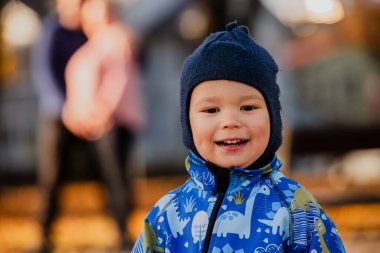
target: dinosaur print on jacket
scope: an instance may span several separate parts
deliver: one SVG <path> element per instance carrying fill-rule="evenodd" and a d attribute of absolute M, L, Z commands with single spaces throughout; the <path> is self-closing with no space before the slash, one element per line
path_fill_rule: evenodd
<path fill-rule="evenodd" d="M 228 233 L 238 234 L 241 240 L 244 236 L 247 240 L 250 236 L 250 230 L 251 226 L 245 226 L 245 224 L 251 224 L 252 212 L 256 196 L 260 194 L 269 195 L 270 191 L 269 187 L 265 185 L 262 186 L 255 186 L 252 190 L 246 202 L 246 206 L 244 214 L 236 211 L 227 211 L 221 214 L 216 221 L 214 228 L 213 233 L 216 233 L 218 237 L 221 236 L 226 237 Z"/>
<path fill-rule="evenodd" d="M 324 224 L 321 219 L 317 218 L 316 218 L 314 223 L 316 231 L 317 231 L 318 235 L 322 250 L 323 253 L 330 253 L 330 250 L 329 250 L 323 237 L 324 236 L 326 232 L 326 228 Z"/>
<path fill-rule="evenodd" d="M 143 232 L 142 235 L 143 235 L 144 253 L 146 252 L 150 253 L 157 252 L 164 252 L 164 249 L 156 245 L 156 241 L 157 239 L 155 231 L 153 229 L 148 222 L 144 222 Z"/>
<path fill-rule="evenodd" d="M 179 203 L 175 202 L 169 205 L 166 211 L 167 213 L 167 218 L 170 229 L 172 234 L 174 238 L 177 238 L 178 235 L 183 235 L 183 230 L 190 220 L 190 218 L 188 217 L 184 219 L 181 219 L 179 216 L 179 212 L 177 211 L 178 207 L 178 204 Z"/>
<path fill-rule="evenodd" d="M 255 170 L 248 170 L 237 167 L 230 168 L 228 173 L 229 183 L 225 195 L 214 194 L 214 190 L 216 182 L 205 161 L 191 152 L 186 161 L 186 165 L 190 178 L 181 186 L 169 192 L 167 196 L 162 198 L 146 217 L 144 231 L 135 244 L 132 253 L 201 253 L 206 242 L 210 245 L 207 253 L 259 253 L 272 252 L 313 253 L 340 253 L 345 252 L 344 247 L 334 224 L 311 194 L 297 182 L 284 176 L 280 171 L 281 163 L 276 157 L 265 167 Z"/>
<path fill-rule="evenodd" d="M 289 236 L 289 227 L 286 225 L 289 224 L 290 216 L 288 209 L 286 207 L 282 207 L 277 210 L 277 211 L 273 219 L 271 220 L 263 219 L 259 219 L 258 221 L 271 227 L 272 229 L 272 234 L 275 235 L 278 233 L 286 238 Z"/>
<path fill-rule="evenodd" d="M 317 201 L 310 192 L 303 188 L 298 188 L 294 193 L 294 200 L 291 204 L 291 208 L 293 212 L 294 211 L 298 208 L 300 208 L 305 211 L 309 211 L 310 209 L 310 203 L 313 203 L 317 209 L 318 215 L 320 212 L 320 207 Z"/>

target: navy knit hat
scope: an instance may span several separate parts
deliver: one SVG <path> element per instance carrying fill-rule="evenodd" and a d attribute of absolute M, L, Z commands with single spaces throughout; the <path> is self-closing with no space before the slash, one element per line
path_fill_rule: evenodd
<path fill-rule="evenodd" d="M 201 44 L 185 61 L 182 69 L 180 94 L 182 134 L 184 145 L 194 152 L 199 155 L 194 144 L 189 119 L 189 109 L 191 94 L 195 86 L 205 81 L 214 80 L 230 80 L 240 82 L 251 86 L 259 90 L 262 94 L 266 102 L 268 108 L 270 119 L 270 139 L 267 147 L 263 154 L 253 165 L 254 168 L 259 168 L 269 163 L 282 143 L 282 125 L 280 112 L 281 108 L 279 97 L 279 88 L 276 82 L 276 77 L 278 70 L 277 64 L 268 52 L 250 38 L 248 28 L 244 26 L 239 26 L 236 21 L 226 25 L 226 31 L 213 33 L 206 38 Z"/>

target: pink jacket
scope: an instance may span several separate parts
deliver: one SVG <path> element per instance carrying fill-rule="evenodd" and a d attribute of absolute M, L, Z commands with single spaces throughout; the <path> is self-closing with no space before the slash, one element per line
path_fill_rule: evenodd
<path fill-rule="evenodd" d="M 144 110 L 143 110 L 138 68 L 134 58 L 128 31 L 121 25 L 116 23 L 112 23 L 101 29 L 84 45 L 74 54 L 68 63 L 66 70 L 67 92 L 67 98 L 65 106 L 66 113 L 71 117 L 81 121 L 81 125 L 91 124 L 96 121 L 103 122 L 108 122 L 108 126 L 117 125 L 125 126 L 133 131 L 135 131 L 143 127 L 145 120 Z"/>

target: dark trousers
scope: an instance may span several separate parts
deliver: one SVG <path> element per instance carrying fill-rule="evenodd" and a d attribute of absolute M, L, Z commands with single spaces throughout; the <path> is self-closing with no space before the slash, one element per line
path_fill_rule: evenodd
<path fill-rule="evenodd" d="M 51 225 L 58 211 L 58 194 L 61 184 L 70 181 L 91 180 L 96 179 L 104 183 L 108 194 L 108 205 L 111 213 L 117 222 L 122 236 L 126 235 L 126 217 L 131 207 L 130 202 L 131 183 L 127 174 L 127 167 L 128 159 L 134 139 L 133 134 L 123 127 L 114 127 L 107 135 L 96 141 L 86 141 L 75 136 L 64 127 L 62 123 L 49 119 L 41 129 L 43 135 L 40 141 L 40 150 L 39 183 L 45 200 L 46 206 L 42 219 L 45 234 L 47 237 Z"/>

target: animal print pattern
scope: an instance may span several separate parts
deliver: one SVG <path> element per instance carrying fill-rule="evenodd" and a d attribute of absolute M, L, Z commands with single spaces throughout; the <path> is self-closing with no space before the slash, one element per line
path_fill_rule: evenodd
<path fill-rule="evenodd" d="M 321 253 L 332 252 L 336 253 L 345 252 L 342 242 L 333 223 L 325 213 L 312 194 L 296 182 L 286 177 L 280 172 L 281 162 L 275 157 L 270 164 L 258 170 L 247 170 L 236 167 L 230 169 L 230 184 L 213 227 L 209 253 L 237 253 L 252 252 L 256 253 L 275 252 L 302 252 Z M 182 186 L 170 192 L 158 201 L 146 218 L 144 228 L 132 251 L 133 253 L 160 252 L 170 253 L 187 252 L 202 252 L 210 217 L 218 196 L 212 196 L 215 183 L 213 175 L 207 168 L 204 161 L 191 152 L 185 162 L 185 166 L 190 176 L 189 180 Z"/>

